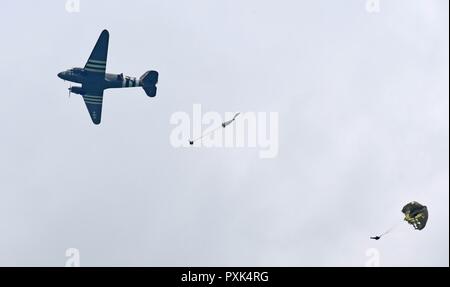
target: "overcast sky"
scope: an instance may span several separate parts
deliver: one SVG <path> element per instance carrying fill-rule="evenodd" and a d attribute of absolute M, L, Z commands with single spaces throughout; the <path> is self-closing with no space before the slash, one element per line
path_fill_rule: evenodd
<path fill-rule="evenodd" d="M 80 13 L 67 13 L 64 1 L 22 1 L 3 1 L 0 11 L 0 74 L 2 81 L 0 112 L 0 266 L 65 266 L 65 249 L 73 247 L 80 251 L 83 266 L 365 266 L 367 249 L 377 248 L 381 266 L 449 266 L 449 2 L 444 0 L 381 0 L 379 13 L 368 13 L 365 0 L 333 1 L 260 1 L 216 1 L 202 0 L 180 1 L 120 1 L 80 0 Z M 273 159 L 260 159 L 256 148 L 222 149 L 172 147 L 168 139 L 174 127 L 169 121 L 173 112 L 184 111 L 191 114 L 193 104 L 202 104 L 203 111 L 279 112 L 279 155 Z M 84 65 L 102 29 L 111 32 L 107 71 L 139 76 L 151 68 L 160 72 L 157 98 L 148 98 L 142 89 L 110 90 L 105 93 L 101 126 L 93 125 L 80 96 L 67 94 L 68 84 L 57 78 L 56 73 L 71 67 Z M 419 232 L 402 222 L 401 207 L 413 199 L 429 207 L 430 218 L 426 228 Z M 368 239 L 397 223 L 399 227 L 378 242 Z"/>

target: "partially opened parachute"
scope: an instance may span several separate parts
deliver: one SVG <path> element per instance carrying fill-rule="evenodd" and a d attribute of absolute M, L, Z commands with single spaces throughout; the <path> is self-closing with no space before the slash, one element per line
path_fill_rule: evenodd
<path fill-rule="evenodd" d="M 428 211 L 427 207 L 417 202 L 413 201 L 405 205 L 402 210 L 405 216 L 403 219 L 413 226 L 416 230 L 420 230 L 424 229 L 427 223 L 428 219 Z M 374 236 L 370 237 L 371 239 L 378 240 L 385 235 L 393 231 L 397 225 L 395 225 L 380 235 L 378 236 Z"/>
<path fill-rule="evenodd" d="M 409 203 L 403 207 L 402 211 L 405 215 L 405 216 L 404 220 L 408 222 L 410 224 L 417 230 L 422 230 L 426 225 L 428 218 L 428 211 L 426 206 L 420 204 L 420 203 L 414 201 Z"/>

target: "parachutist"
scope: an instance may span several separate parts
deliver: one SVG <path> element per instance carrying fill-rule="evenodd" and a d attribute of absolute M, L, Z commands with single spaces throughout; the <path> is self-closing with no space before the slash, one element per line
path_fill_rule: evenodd
<path fill-rule="evenodd" d="M 378 240 L 382 237 L 380 236 L 376 236 L 374 237 L 370 237 L 370 239 Z"/>
<path fill-rule="evenodd" d="M 235 121 L 236 117 L 241 113 L 236 113 L 238 114 L 235 114 L 233 118 L 230 120 L 222 123 L 222 127 L 224 128 L 230 124 L 234 121 Z"/>
<path fill-rule="evenodd" d="M 193 141 L 189 141 L 189 144 L 192 145 L 195 143 Z"/>

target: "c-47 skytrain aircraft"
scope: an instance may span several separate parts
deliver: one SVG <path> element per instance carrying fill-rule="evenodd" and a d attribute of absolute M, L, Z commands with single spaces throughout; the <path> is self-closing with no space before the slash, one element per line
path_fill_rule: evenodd
<path fill-rule="evenodd" d="M 58 74 L 58 77 L 68 81 L 82 84 L 81 87 L 74 86 L 69 88 L 69 92 L 82 95 L 90 115 L 94 124 L 98 125 L 101 121 L 101 117 L 103 97 L 103 93 L 105 89 L 114 88 L 142 87 L 149 97 L 155 97 L 157 90 L 156 85 L 158 81 L 158 72 L 154 71 L 147 71 L 138 79 L 120 74 L 112 74 L 106 73 L 106 67 L 109 38 L 109 32 L 105 29 L 101 34 L 84 68 L 73 68 Z"/>

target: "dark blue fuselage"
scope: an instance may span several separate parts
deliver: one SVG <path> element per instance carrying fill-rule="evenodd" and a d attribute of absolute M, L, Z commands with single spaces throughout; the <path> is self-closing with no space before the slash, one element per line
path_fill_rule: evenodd
<path fill-rule="evenodd" d="M 95 88 L 101 90 L 114 88 L 138 87 L 142 86 L 142 81 L 134 77 L 125 76 L 122 74 L 113 74 L 107 73 L 103 74 L 87 71 L 81 68 L 73 68 L 58 74 L 58 77 L 64 80 L 77 83 Z"/>

